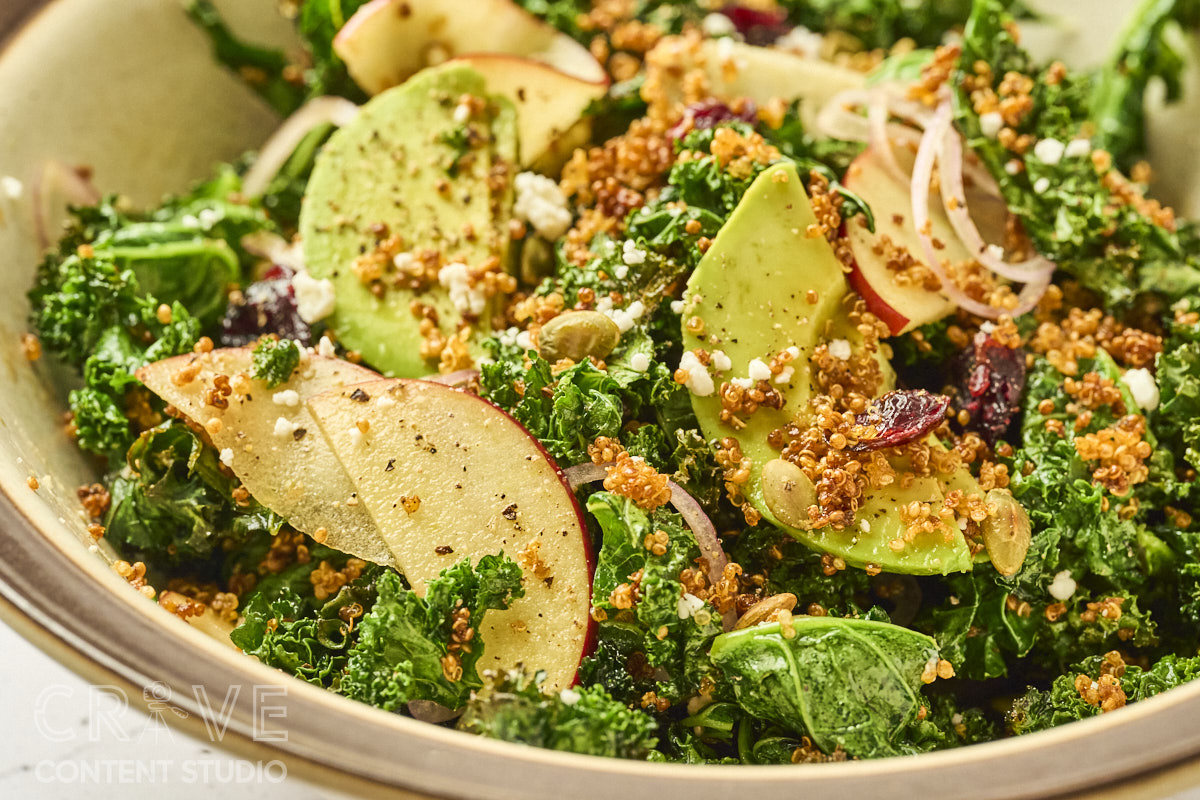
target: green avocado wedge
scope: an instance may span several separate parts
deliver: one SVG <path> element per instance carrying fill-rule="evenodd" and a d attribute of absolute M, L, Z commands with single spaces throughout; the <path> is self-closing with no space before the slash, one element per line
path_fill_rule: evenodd
<path fill-rule="evenodd" d="M 704 397 L 691 392 L 691 403 L 707 439 L 735 438 L 754 466 L 745 493 L 750 502 L 769 521 L 812 548 L 840 557 L 853 566 L 875 565 L 887 571 L 914 574 L 948 574 L 972 569 L 972 557 L 965 538 L 955 530 L 948 539 L 941 531 L 921 534 L 898 554 L 887 545 L 906 530 L 897 509 L 913 500 L 941 504 L 945 488 L 933 478 L 917 479 L 908 489 L 895 485 L 868 493 L 852 528 L 806 530 L 784 524 L 765 503 L 761 480 L 763 465 L 780 455 L 768 443 L 767 436 L 805 410 L 814 390 L 808 364 L 818 345 L 839 338 L 859 347 L 862 340 L 847 316 L 849 290 L 840 263 L 824 237 L 808 238 L 807 227 L 816 222 L 805 190 L 793 164 L 778 164 L 767 169 L 754 181 L 688 281 L 682 341 L 686 350 L 723 351 L 733 367 L 712 377 L 718 390 L 722 381 L 747 376 L 752 359 L 768 360 L 790 346 L 800 350 L 790 382 L 774 385 L 786 401 L 780 410 L 761 406 L 738 431 L 720 420 L 719 390 Z M 881 355 L 885 391 L 894 386 L 894 373 Z M 695 315 L 705 323 L 699 336 L 689 331 L 687 321 Z M 967 472 L 952 477 L 956 485 L 975 482 Z M 816 293 L 816 303 L 810 303 L 810 291 Z"/>
<path fill-rule="evenodd" d="M 756 717 L 771 720 L 798 734 L 807 734 L 822 751 L 830 753 L 839 748 L 856 757 L 874 757 L 899 754 L 904 730 L 916 721 L 921 705 L 922 676 L 937 663 L 938 651 L 934 639 L 894 624 L 859 619 L 802 616 L 791 619 L 792 635 L 786 635 L 778 621 L 724 634 L 715 639 L 709 656 L 730 680 L 740 705 Z"/>
<path fill-rule="evenodd" d="M 491 300 L 476 314 L 453 303 L 450 289 L 427 279 L 417 288 L 405 284 L 394 264 L 391 251 L 440 257 L 442 265 L 457 262 L 476 268 L 493 256 L 508 264 L 508 225 L 516 151 L 515 113 L 509 100 L 486 95 L 484 78 L 467 66 L 453 64 L 422 71 L 403 84 L 374 97 L 351 123 L 334 133 L 317 159 L 301 211 L 300 227 L 307 266 L 312 275 L 334 282 L 337 306 L 329 323 L 347 349 L 359 351 L 367 363 L 389 376 L 419 377 L 436 370 L 436 364 L 420 356 L 420 320 L 409 307 L 413 300 L 434 308 L 443 334 L 453 335 L 465 317 L 474 329 L 485 330 L 496 309 Z M 374 253 L 382 254 L 383 273 L 372 290 L 353 269 L 357 258 Z M 463 121 L 460 98 L 481 98 L 484 108 Z"/>

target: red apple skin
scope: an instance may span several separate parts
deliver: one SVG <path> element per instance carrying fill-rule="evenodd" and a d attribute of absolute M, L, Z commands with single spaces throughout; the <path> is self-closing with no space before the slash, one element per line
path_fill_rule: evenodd
<path fill-rule="evenodd" d="M 863 298 L 868 310 L 880 319 L 887 325 L 891 335 L 898 335 L 909 324 L 909 319 L 888 304 L 884 300 L 867 281 L 858 264 L 854 262 L 847 277 L 848 282 L 853 290 Z M 843 237 L 845 227 L 843 222 Z"/>

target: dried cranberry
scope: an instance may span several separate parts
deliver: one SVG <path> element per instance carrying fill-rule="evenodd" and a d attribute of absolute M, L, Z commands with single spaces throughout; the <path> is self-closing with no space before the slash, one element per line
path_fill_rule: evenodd
<path fill-rule="evenodd" d="M 984 440 L 993 445 L 1001 438 L 1018 412 L 1026 378 L 1025 351 L 1020 348 L 1009 348 L 1000 343 L 988 333 L 980 331 L 975 336 L 971 344 L 957 357 L 955 365 L 959 391 L 956 404 L 959 409 L 968 412 L 970 419 L 966 427 L 979 433 Z"/>
<path fill-rule="evenodd" d="M 683 119 L 668 131 L 668 136 L 673 140 L 683 139 L 692 130 L 708 130 L 724 122 L 741 121 L 752 125 L 757 119 L 757 108 L 751 100 L 743 100 L 738 111 L 721 101 L 710 99 L 689 106 L 685 109 Z"/>
<path fill-rule="evenodd" d="M 788 23 L 786 10 L 781 8 L 770 10 L 757 9 L 739 5 L 730 5 L 723 8 L 720 12 L 729 18 L 736 29 L 748 43 L 761 46 L 769 45 L 791 30 L 792 26 Z"/>
<path fill-rule="evenodd" d="M 873 426 L 877 432 L 874 437 L 862 439 L 848 448 L 858 452 L 898 446 L 920 439 L 939 425 L 945 418 L 945 413 L 951 400 L 947 397 L 923 390 L 895 390 L 873 400 L 865 412 L 856 415 L 856 424 L 863 426 Z"/>
<path fill-rule="evenodd" d="M 300 318 L 292 284 L 294 272 L 285 266 L 275 265 L 265 273 L 262 279 L 245 287 L 241 301 L 230 303 L 222 323 L 221 341 L 224 346 L 244 346 L 254 343 L 263 334 L 274 333 L 283 338 L 294 339 L 306 345 L 311 344 L 312 336 L 310 326 Z"/>

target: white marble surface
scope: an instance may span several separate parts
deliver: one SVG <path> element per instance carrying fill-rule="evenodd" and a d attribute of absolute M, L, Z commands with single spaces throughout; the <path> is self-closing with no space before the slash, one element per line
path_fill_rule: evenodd
<path fill-rule="evenodd" d="M 163 720 L 124 706 L 114 694 L 92 686 L 49 658 L 0 623 L 0 745 L 0 797 L 15 800 L 78 800 L 82 798 L 134 800 L 169 797 L 173 800 L 283 800 L 345 800 L 346 796 L 319 790 L 286 775 L 286 768 L 278 762 L 260 767 L 255 763 L 232 758 L 206 741 L 196 740 L 166 726 Z"/>

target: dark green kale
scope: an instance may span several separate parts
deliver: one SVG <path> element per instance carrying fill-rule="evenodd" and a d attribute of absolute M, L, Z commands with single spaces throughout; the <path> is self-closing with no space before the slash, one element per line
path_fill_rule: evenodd
<path fill-rule="evenodd" d="M 641 760 L 646 759 L 656 743 L 657 723 L 653 717 L 613 699 L 599 686 L 566 689 L 556 695 L 545 694 L 541 688 L 543 673 L 532 675 L 516 670 L 497 676 L 489 676 L 480 690 L 473 693 L 458 726 L 461 730 L 495 739 L 550 749 L 590 755 Z"/>
<path fill-rule="evenodd" d="M 610 640 L 608 646 L 619 651 L 623 641 L 626 661 L 635 654 L 649 673 L 659 672 L 654 686 L 657 696 L 675 703 L 698 691 L 702 684 L 715 685 L 718 677 L 706 657 L 709 645 L 721 629 L 719 613 L 693 596 L 690 601 L 680 580 L 683 570 L 694 569 L 701 550 L 678 515 L 661 508 L 647 513 L 622 496 L 602 491 L 589 496 L 587 508 L 602 529 L 602 542 L 593 583 L 593 607 L 607 617 L 600 625 L 600 638 Z M 585 674 L 595 669 L 594 677 L 603 681 L 604 673 L 616 678 L 620 684 L 606 687 L 622 700 L 630 701 L 628 678 L 596 666 L 585 667 Z M 606 627 L 619 624 L 620 629 L 609 636 Z M 656 546 L 648 550 L 647 541 Z"/>
<path fill-rule="evenodd" d="M 1164 656 L 1147 670 L 1134 665 L 1126 665 L 1117 657 L 1094 655 L 1075 665 L 1071 670 L 1055 679 L 1049 690 L 1029 689 L 1025 695 L 1015 700 L 1009 715 L 1009 726 L 1013 733 L 1024 734 L 1099 715 L 1102 711 L 1101 703 L 1088 703 L 1075 683 L 1082 678 L 1095 684 L 1098 691 L 1102 681 L 1110 686 L 1114 678 L 1119 682 L 1121 705 L 1146 699 L 1200 677 L 1200 657 Z"/>
<path fill-rule="evenodd" d="M 503 555 L 482 557 L 474 568 L 467 559 L 447 569 L 427 584 L 425 597 L 418 597 L 395 572 L 384 572 L 375 583 L 377 601 L 357 626 L 358 641 L 350 651 L 339 690 L 347 696 L 393 712 L 412 700 L 429 700 L 451 709 L 463 707 L 472 691 L 482 687 L 476 666 L 485 648 L 478 638 L 470 640 L 470 647 L 462 647 L 467 629 L 479 630 L 488 609 L 506 609 L 511 601 L 524 595 L 521 568 Z"/>
<path fill-rule="evenodd" d="M 365 99 L 363 93 L 349 76 L 344 64 L 333 50 L 333 42 L 336 35 L 355 12 L 369 0 L 306 0 L 301 5 L 299 15 L 296 20 L 298 31 L 312 59 L 312 65 L 305 75 L 310 97 L 325 95 L 340 95 L 356 101 Z"/>
<path fill-rule="evenodd" d="M 900 0 L 781 0 L 780 5 L 788 10 L 790 22 L 823 33 L 838 31 L 853 35 L 868 49 L 881 48 L 888 51 L 899 39 L 912 39 L 918 46 L 927 47 L 941 45 L 947 32 L 962 26 L 966 21 L 971 9 L 971 0 L 946 0 L 942 2 L 913 4 Z"/>
<path fill-rule="evenodd" d="M 1150 424 L 1160 443 L 1172 453 L 1178 454 L 1194 469 L 1200 469 L 1200 324 L 1176 323 L 1165 341 L 1163 351 L 1157 358 L 1156 378 L 1160 393 L 1160 404 L 1150 416 Z"/>
<path fill-rule="evenodd" d="M 231 495 L 239 482 L 223 473 L 214 451 L 202 443 L 198 436 L 180 422 L 171 421 L 143 433 L 128 451 L 128 470 L 117 473 L 110 484 L 111 504 L 104 520 L 107 540 L 126 556 L 169 568 L 181 564 L 197 571 L 229 549 L 238 547 L 257 537 L 276 534 L 284 523 L 280 517 L 252 500 L 245 507 L 234 502 Z"/>
<path fill-rule="evenodd" d="M 755 718 L 775 723 L 797 735 L 807 735 L 822 752 L 830 754 L 840 751 L 862 758 L 912 752 L 905 739 L 925 704 L 920 693 L 930 671 L 936 667 L 938 653 L 933 639 L 900 626 L 864 620 L 826 617 L 798 617 L 786 623 L 774 623 L 723 634 L 714 642 L 709 656 L 733 684 L 739 706 Z"/>
<path fill-rule="evenodd" d="M 269 388 L 274 388 L 288 381 L 299 364 L 301 355 L 301 345 L 294 340 L 273 338 L 268 336 L 261 339 L 252 351 L 252 377 L 266 382 Z"/>

